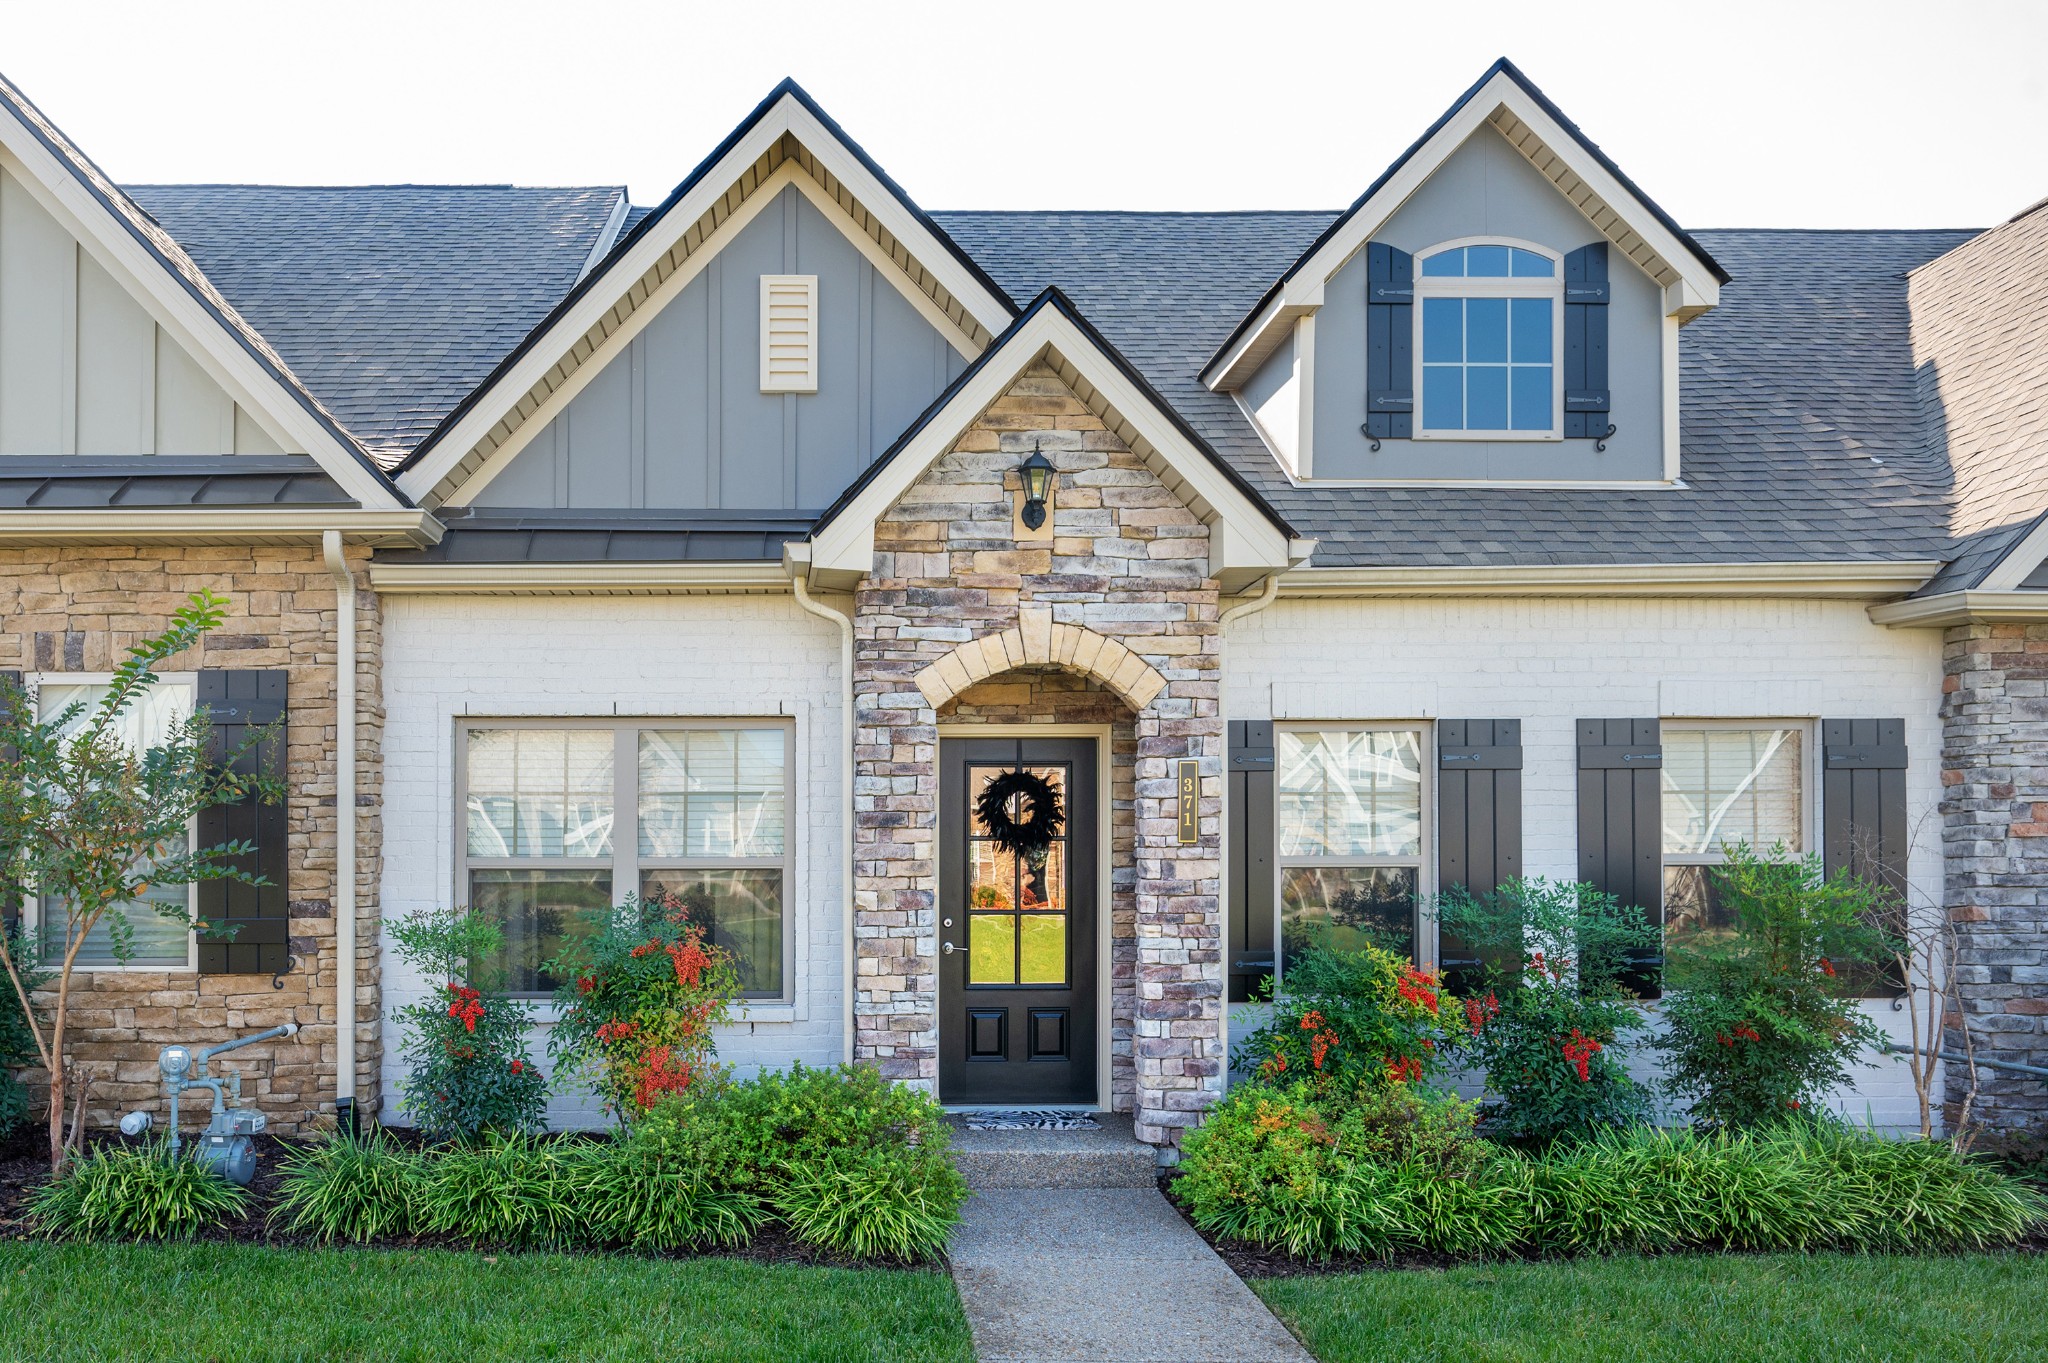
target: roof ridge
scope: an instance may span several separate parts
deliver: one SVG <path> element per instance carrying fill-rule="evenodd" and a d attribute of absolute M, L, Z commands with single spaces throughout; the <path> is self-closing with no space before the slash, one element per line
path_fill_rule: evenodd
<path fill-rule="evenodd" d="M 627 186 L 618 184 L 546 185 L 525 185 L 503 182 L 373 182 L 357 184 L 292 184 L 246 181 L 134 182 L 118 186 L 124 191 L 162 189 L 258 189 L 276 191 L 307 191 L 354 192 L 366 190 L 431 189 L 474 190 L 522 190 L 538 192 L 622 192 Z"/>

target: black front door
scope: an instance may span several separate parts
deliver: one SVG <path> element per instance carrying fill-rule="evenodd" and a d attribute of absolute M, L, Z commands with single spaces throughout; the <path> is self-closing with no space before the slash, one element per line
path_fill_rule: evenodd
<path fill-rule="evenodd" d="M 955 1104 L 1093 1104 L 1096 1100 L 1097 745 L 1093 739 L 945 739 L 940 745 L 940 1097 Z M 1042 854 L 1019 857 L 997 847 L 973 812 L 976 799 L 989 781 L 1019 769 L 1041 777 L 1059 793 L 1065 819 L 1059 835 Z M 1021 796 L 1011 806 L 1021 818 Z"/>

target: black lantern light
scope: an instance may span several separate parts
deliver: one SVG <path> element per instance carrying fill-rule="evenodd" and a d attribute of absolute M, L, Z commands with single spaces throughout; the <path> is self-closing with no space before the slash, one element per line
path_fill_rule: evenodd
<path fill-rule="evenodd" d="M 1057 470 L 1035 445 L 1033 453 L 1018 469 L 1025 499 L 1020 513 L 1023 525 L 1034 532 L 1045 524 L 1047 499 Z"/>

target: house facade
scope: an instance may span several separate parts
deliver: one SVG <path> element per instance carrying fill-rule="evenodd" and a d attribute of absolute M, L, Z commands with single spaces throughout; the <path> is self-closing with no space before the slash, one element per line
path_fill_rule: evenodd
<path fill-rule="evenodd" d="M 866 1062 L 956 1104 L 1104 1106 L 1167 1147 L 1223 1092 L 1237 1007 L 1314 932 L 1400 942 L 1420 963 L 1454 969 L 1466 956 L 1434 923 L 1436 895 L 1525 875 L 1590 880 L 1669 926 L 1715 919 L 1710 870 L 1730 841 L 1784 845 L 1883 881 L 1957 934 L 1958 1010 L 1978 1056 L 2047 1064 L 2048 529 L 2042 528 L 2048 211 L 1983 231 L 1683 231 L 1511 64 L 1498 62 L 1342 213 L 926 213 L 799 87 L 780 85 L 657 207 L 604 188 L 117 186 L 13 87 L 0 85 L 0 656 L 51 706 L 88 689 L 193 588 L 228 594 L 233 618 L 165 682 L 166 706 L 205 705 L 219 727 L 283 721 L 284 807 L 217 816 L 258 843 L 268 887 L 190 891 L 194 910 L 239 926 L 228 946 L 151 925 L 127 960 L 95 959 L 79 1023 L 98 1118 L 154 1102 L 154 1049 L 300 1021 L 246 1066 L 257 1101 L 288 1128 L 349 1108 L 402 1121 L 392 1009 L 434 990 L 388 952 L 392 916 L 462 902 L 501 918 L 514 986 L 538 997 L 569 917 L 631 894 L 678 894 L 739 959 L 745 996 L 719 1053 L 736 1065 Z M 1876 1055 L 1840 1108 L 1891 1127 L 1917 1120 L 1903 1063 Z M 1983 1072 L 1976 1112 L 2006 1125 L 2042 1117 L 2048 1094 L 2030 1075 Z M 1880 981 L 1863 1007 L 1903 1043 L 1907 1002 Z"/>

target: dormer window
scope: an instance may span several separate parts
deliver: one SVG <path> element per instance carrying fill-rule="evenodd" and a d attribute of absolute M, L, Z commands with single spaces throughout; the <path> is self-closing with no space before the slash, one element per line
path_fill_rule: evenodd
<path fill-rule="evenodd" d="M 1490 241 L 1458 241 L 1418 254 L 1413 290 L 1420 323 L 1415 390 L 1419 397 L 1418 438 L 1495 439 L 1561 439 L 1562 258 L 1538 246 Z"/>

